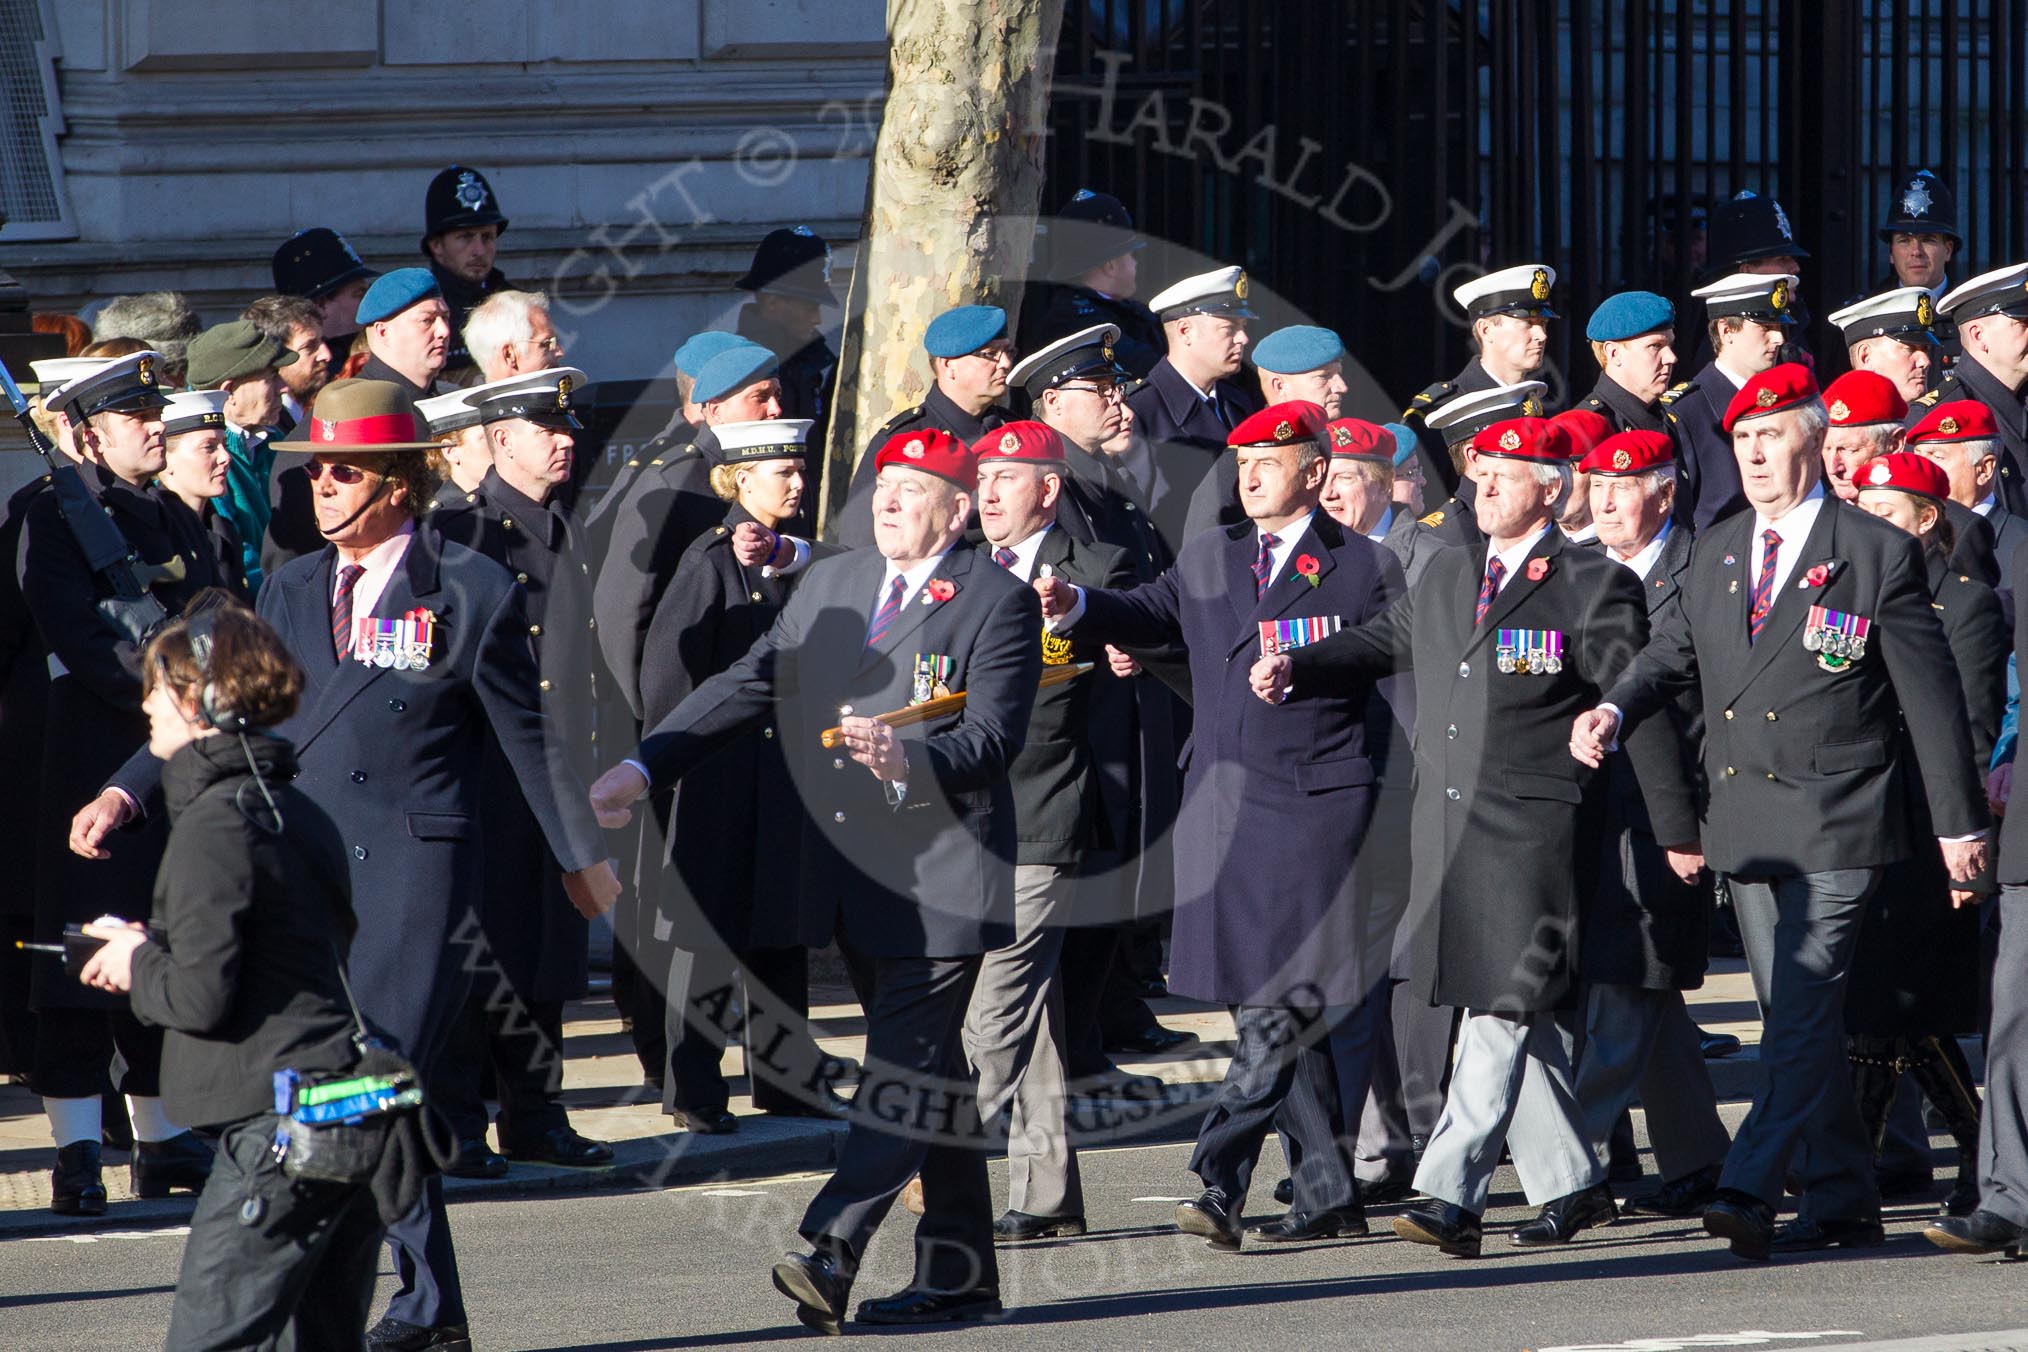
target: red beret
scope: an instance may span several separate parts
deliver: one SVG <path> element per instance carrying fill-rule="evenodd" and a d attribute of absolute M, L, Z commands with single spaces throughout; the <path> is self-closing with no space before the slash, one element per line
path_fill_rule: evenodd
<path fill-rule="evenodd" d="M 977 490 L 976 467 L 972 452 L 963 441 L 948 432 L 932 428 L 897 434 L 884 443 L 876 455 L 876 472 L 889 466 L 896 466 L 924 471 L 952 482 L 969 493 Z"/>
<path fill-rule="evenodd" d="M 1358 418 L 1341 418 L 1327 422 L 1326 429 L 1329 453 L 1335 458 L 1368 459 L 1392 464 L 1395 447 L 1394 435 L 1381 426 Z"/>
<path fill-rule="evenodd" d="M 1892 381 L 1874 371 L 1854 370 L 1841 375 L 1822 391 L 1830 426 L 1851 426 L 1902 422 L 1908 411 L 1907 402 Z"/>
<path fill-rule="evenodd" d="M 1550 419 L 1523 417 L 1496 422 L 1478 432 L 1471 443 L 1477 455 L 1516 459 L 1542 463 L 1560 463 L 1569 461 L 1569 435 L 1565 428 Z"/>
<path fill-rule="evenodd" d="M 1729 434 L 1740 419 L 1773 413 L 1818 397 L 1819 388 L 1810 369 L 1800 363 L 1782 363 L 1752 377 L 1728 405 L 1722 420 L 1722 429 Z"/>
<path fill-rule="evenodd" d="M 1946 443 L 1997 439 L 1999 433 L 1991 409 L 1978 400 L 1956 400 L 1937 404 L 1908 432 L 1907 443 L 1911 445 L 1926 443 Z"/>
<path fill-rule="evenodd" d="M 1918 453 L 1902 451 L 1879 456 L 1862 466 L 1854 475 L 1856 487 L 1860 489 L 1888 488 L 1921 495 L 1941 502 L 1949 497 L 1950 487 L 1948 476 L 1934 461 Z"/>
<path fill-rule="evenodd" d="M 1583 473 L 1609 477 L 1638 475 L 1673 463 L 1676 457 L 1674 443 L 1667 434 L 1642 430 L 1634 430 L 1615 434 L 1598 443 L 1583 459 L 1578 467 Z"/>
<path fill-rule="evenodd" d="M 1325 414 L 1322 407 L 1314 403 L 1298 400 L 1272 405 L 1245 419 L 1232 429 L 1227 440 L 1228 447 L 1280 446 L 1306 440 L 1321 443 L 1324 437 Z"/>
<path fill-rule="evenodd" d="M 1004 460 L 1052 464 L 1062 463 L 1066 458 L 1062 438 L 1055 430 L 1038 421 L 1022 420 L 1006 423 L 1001 427 L 988 432 L 972 445 L 972 453 L 977 461 Z"/>
<path fill-rule="evenodd" d="M 1556 415 L 1551 419 L 1565 430 L 1570 442 L 1570 457 L 1575 460 L 1580 460 L 1615 432 L 1613 424 L 1603 416 L 1588 409 L 1572 409 Z"/>

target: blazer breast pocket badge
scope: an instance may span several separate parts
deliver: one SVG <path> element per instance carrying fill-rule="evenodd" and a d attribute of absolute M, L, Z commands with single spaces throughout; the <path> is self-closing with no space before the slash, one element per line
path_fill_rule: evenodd
<path fill-rule="evenodd" d="M 1496 666 L 1502 674 L 1558 674 L 1562 669 L 1565 638 L 1559 631 L 1516 629 L 1498 629 L 1496 639 Z"/>
<path fill-rule="evenodd" d="M 954 667 L 952 659 L 944 654 L 920 654 L 915 655 L 912 676 L 910 705 L 926 703 L 933 698 L 945 698 L 951 693 L 948 683 Z"/>
<path fill-rule="evenodd" d="M 1833 673 L 1844 670 L 1865 655 L 1871 621 L 1864 617 L 1832 610 L 1822 606 L 1811 606 L 1808 612 L 1802 638 L 1804 648 L 1813 653 L 1820 668 Z"/>
<path fill-rule="evenodd" d="M 1311 644 L 1340 631 L 1343 625 L 1341 616 L 1323 616 L 1289 620 L 1259 622 L 1261 656 L 1270 656 Z"/>

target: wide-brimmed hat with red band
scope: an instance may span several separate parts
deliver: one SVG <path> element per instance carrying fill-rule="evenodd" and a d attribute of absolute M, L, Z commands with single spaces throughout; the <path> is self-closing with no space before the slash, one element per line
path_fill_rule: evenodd
<path fill-rule="evenodd" d="M 1861 491 L 1886 488 L 1918 495 L 1940 502 L 1949 498 L 1950 484 L 1946 472 L 1934 461 L 1920 453 L 1901 451 L 1878 456 L 1863 466 L 1854 474 L 1855 486 Z"/>
<path fill-rule="evenodd" d="M 1798 363 L 1781 363 L 1751 377 L 1729 403 L 1722 418 L 1722 429 L 1729 434 L 1741 420 L 1775 413 L 1820 397 L 1820 389 L 1810 369 Z"/>
<path fill-rule="evenodd" d="M 305 438 L 275 443 L 275 450 L 314 455 L 330 453 L 373 453 L 431 449 L 436 443 L 426 438 L 427 428 L 418 417 L 408 393 L 393 382 L 347 377 L 333 381 L 318 392 L 308 417 Z"/>
<path fill-rule="evenodd" d="M 969 493 L 977 490 L 976 462 L 970 449 L 962 439 L 940 429 L 929 428 L 896 434 L 881 446 L 876 455 L 875 472 L 892 466 L 919 470 L 950 481 Z"/>
<path fill-rule="evenodd" d="M 1523 417 L 1496 422 L 1478 432 L 1471 443 L 1478 456 L 1523 460 L 1538 463 L 1556 464 L 1568 462 L 1570 441 L 1567 429 L 1550 419 Z"/>
<path fill-rule="evenodd" d="M 1063 441 L 1057 432 L 1045 424 L 1034 420 L 1011 421 L 990 431 L 973 443 L 971 451 L 979 464 L 996 460 L 1059 465 L 1066 459 Z"/>
<path fill-rule="evenodd" d="M 1990 407 L 1977 400 L 1954 400 L 1937 404 L 1908 432 L 1907 443 L 1911 446 L 1925 444 L 1945 444 L 1970 441 L 1996 440 L 1999 434 L 1996 420 Z"/>

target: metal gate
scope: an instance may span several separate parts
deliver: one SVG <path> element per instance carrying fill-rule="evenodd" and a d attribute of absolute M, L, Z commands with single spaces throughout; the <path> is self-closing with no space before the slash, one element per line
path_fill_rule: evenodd
<path fill-rule="evenodd" d="M 2023 257 L 2028 5 L 2020 0 L 1760 0 L 1730 5 L 1680 0 L 1460 0 L 1069 0 L 1052 99 L 1046 210 L 1084 186 L 1116 193 L 1154 243 L 1142 264 L 1144 297 L 1204 257 L 1244 264 L 1272 294 L 1256 332 L 1303 316 L 1336 329 L 1394 402 L 1466 360 L 1465 328 L 1448 292 L 1477 269 L 1541 260 L 1558 268 L 1562 323 L 1551 327 L 1550 361 L 1582 390 L 1594 377 L 1582 321 L 1605 294 L 1638 285 L 1684 300 L 1702 267 L 1706 207 L 1743 189 L 1777 196 L 1810 254 L 1803 276 L 1820 354 L 1842 350 L 1820 317 L 1882 282 L 1888 261 L 1875 233 L 1901 172 L 1930 166 L 1955 187 L 1968 246 L 1950 268 L 1953 280 Z"/>

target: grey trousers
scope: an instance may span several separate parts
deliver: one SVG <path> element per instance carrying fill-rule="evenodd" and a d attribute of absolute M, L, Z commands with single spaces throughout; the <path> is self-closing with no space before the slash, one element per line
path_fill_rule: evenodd
<path fill-rule="evenodd" d="M 1400 1059 L 1397 1050 L 1391 988 L 1379 998 L 1380 1025 L 1375 1034 L 1369 1087 L 1356 1125 L 1353 1158 L 1356 1179 L 1362 1186 L 1376 1184 L 1396 1176 L 1412 1173 L 1415 1162 Z M 1352 1102 L 1344 1099 L 1342 1108 L 1349 1113 Z"/>
<path fill-rule="evenodd" d="M 1077 1157 L 1068 1133 L 1065 1013 L 1059 966 L 1066 917 L 1077 884 L 1074 875 L 1053 865 L 1017 865 L 1015 877 L 1015 937 L 1009 945 L 985 954 L 961 1033 L 966 1054 L 977 1074 L 980 1116 L 990 1127 L 1004 1107 L 1010 1110 L 1007 1146 L 1011 1209 L 1041 1216 L 1083 1215 L 1084 1207 Z"/>
<path fill-rule="evenodd" d="M 1717 1111 L 1715 1092 L 1702 1052 L 1699 1031 L 1689 1016 L 1681 991 L 1594 983 L 1586 993 L 1584 1044 L 1578 1055 L 1575 1090 L 1583 1116 L 1586 1137 L 1602 1167 L 1608 1162 L 1610 1137 L 1621 1114 L 1637 1097 L 1644 1107 L 1657 1170 L 1666 1182 L 1724 1162 L 1731 1140 Z"/>
<path fill-rule="evenodd" d="M 1843 1005 L 1854 950 L 1867 899 L 1880 879 L 1878 868 L 1752 878 L 1727 879 L 1765 1018 L 1753 1105 L 1734 1140 L 1720 1186 L 1752 1195 L 1775 1207 L 1782 1201 L 1785 1174 L 1794 1173 L 1802 1189 L 1798 1215 L 1819 1221 L 1877 1217 L 1879 1205 L 1872 1150 L 1859 1118 L 1846 1051 Z"/>
<path fill-rule="evenodd" d="M 1447 1098 L 1414 1179 L 1417 1191 L 1482 1215 L 1504 1144 L 1509 1147 L 1529 1204 L 1539 1205 L 1602 1183 L 1606 1173 L 1590 1146 L 1574 1090 L 1571 1060 L 1575 1019 L 1549 1011 L 1515 1015 L 1465 1011 Z"/>
<path fill-rule="evenodd" d="M 2006 886 L 2001 892 L 1998 958 L 1993 968 L 1991 1021 L 1987 1044 L 1986 1082 L 1979 1141 L 1980 1207 L 2018 1225 L 2028 1225 L 2028 887 Z"/>

